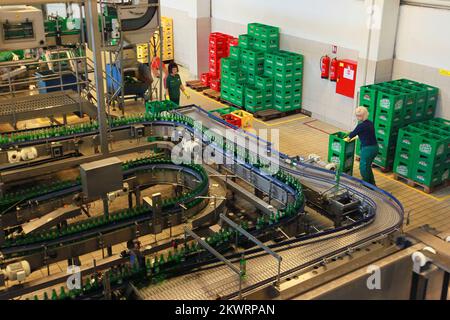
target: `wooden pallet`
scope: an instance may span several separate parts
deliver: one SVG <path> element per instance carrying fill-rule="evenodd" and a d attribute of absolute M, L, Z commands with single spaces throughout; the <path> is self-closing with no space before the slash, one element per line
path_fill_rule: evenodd
<path fill-rule="evenodd" d="M 413 187 L 418 187 L 422 188 L 425 193 L 430 194 L 437 190 L 450 186 L 450 180 L 447 180 L 437 185 L 431 187 L 415 181 L 409 178 L 397 174 L 395 172 L 393 176 L 395 180 L 406 183 L 408 186 Z"/>
<path fill-rule="evenodd" d="M 274 119 L 276 119 L 292 115 L 301 113 L 301 109 L 298 109 L 290 111 L 286 111 L 284 112 L 273 109 L 265 109 L 267 110 L 258 111 L 254 113 L 255 118 L 259 118 L 263 121 L 266 121 Z"/>
<path fill-rule="evenodd" d="M 211 89 L 207 89 L 203 91 L 203 94 L 210 98 L 215 100 L 217 101 L 221 101 L 221 96 L 220 92 Z"/>
<path fill-rule="evenodd" d="M 189 80 L 191 81 L 186 81 L 186 86 L 196 91 L 200 92 L 209 88 L 210 87 L 205 86 L 200 80 Z"/>
<path fill-rule="evenodd" d="M 237 108 L 241 110 L 244 110 L 244 107 L 240 106 L 237 105 L 230 102 L 226 100 L 221 99 L 220 102 L 225 105 L 230 106 Z"/>

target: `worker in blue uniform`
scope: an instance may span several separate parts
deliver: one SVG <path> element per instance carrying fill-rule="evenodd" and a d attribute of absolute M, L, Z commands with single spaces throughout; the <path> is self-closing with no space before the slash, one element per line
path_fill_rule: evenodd
<path fill-rule="evenodd" d="M 356 118 L 360 122 L 353 131 L 349 135 L 346 139 L 348 141 L 353 140 L 357 135 L 360 140 L 361 144 L 360 163 L 360 173 L 363 180 L 373 185 L 376 185 L 374 175 L 372 169 L 372 163 L 377 155 L 378 153 L 378 145 L 375 133 L 374 123 L 368 119 L 369 114 L 367 108 L 363 107 L 358 107 L 355 111 Z"/>

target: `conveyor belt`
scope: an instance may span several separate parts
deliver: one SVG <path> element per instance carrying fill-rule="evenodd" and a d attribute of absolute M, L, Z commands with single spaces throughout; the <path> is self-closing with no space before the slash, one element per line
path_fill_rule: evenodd
<path fill-rule="evenodd" d="M 283 259 L 281 266 L 282 275 L 286 276 L 293 272 L 322 261 L 324 259 L 346 251 L 359 245 L 387 235 L 399 229 L 403 220 L 403 209 L 396 199 L 379 189 L 370 189 L 362 181 L 352 177 L 345 176 L 341 178 L 341 186 L 345 187 L 357 194 L 366 202 L 371 202 L 377 213 L 372 223 L 354 230 L 345 230 L 295 245 L 292 244 L 277 250 Z M 171 279 L 157 286 L 152 286 L 142 289 L 140 292 L 145 299 L 203 299 L 232 298 L 237 296 L 239 285 L 236 275 L 226 266 L 219 267 L 197 272 Z M 277 264 L 272 257 L 267 255 L 261 256 L 254 254 L 259 256 L 249 260 L 247 267 L 247 278 L 243 285 L 243 292 L 252 290 L 258 286 L 264 285 L 276 280 Z M 284 169 L 295 175 L 304 183 L 319 191 L 325 191 L 334 185 L 334 174 L 326 170 L 307 165 L 301 165 L 293 170 L 283 163 Z M 211 123 L 211 115 L 202 115 L 201 110 L 196 117 Z M 287 155 L 280 154 L 284 159 Z"/>
<path fill-rule="evenodd" d="M 401 227 L 403 219 L 403 209 L 400 203 L 391 195 L 377 188 L 369 189 L 367 184 L 355 178 L 344 175 L 341 179 L 340 186 L 348 189 L 360 197 L 362 201 L 372 207 L 376 213 L 375 218 L 365 225 L 349 230 L 342 230 L 305 241 L 294 242 L 277 249 L 284 259 L 281 265 L 282 274 L 286 276 L 295 271 L 320 262 L 325 258 L 345 252 L 354 247 L 385 236 L 397 230 Z M 218 267 L 196 272 L 169 280 L 157 286 L 151 286 L 142 290 L 142 295 L 148 299 L 215 299 L 219 297 L 231 298 L 237 296 L 238 280 L 235 275 L 225 266 Z M 244 292 L 269 283 L 274 280 L 276 273 L 276 265 L 272 257 L 254 254 L 254 258 L 250 260 L 247 266 L 248 275 L 243 287 Z M 334 185 L 334 174 L 330 171 L 304 164 L 294 167 L 281 162 L 280 164 L 284 170 L 298 177 L 300 181 L 318 191 L 325 191 Z M 202 122 L 204 126 L 216 129 L 223 134 L 228 125 L 222 120 L 207 113 L 195 106 L 182 110 L 184 114 Z M 162 121 L 157 121 L 149 124 L 153 126 L 156 131 L 158 127 L 173 128 L 181 124 Z M 250 143 L 255 143 L 259 138 L 244 131 L 236 131 L 250 138 Z M 288 156 L 272 149 L 271 158 L 279 156 L 281 161 Z"/>

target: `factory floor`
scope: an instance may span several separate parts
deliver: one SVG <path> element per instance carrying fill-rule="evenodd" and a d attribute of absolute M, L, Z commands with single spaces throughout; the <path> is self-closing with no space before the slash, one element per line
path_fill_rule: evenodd
<path fill-rule="evenodd" d="M 441 231 L 450 230 L 450 187 L 439 190 L 431 194 L 426 194 L 419 189 L 410 187 L 403 183 L 393 179 L 392 173 L 381 173 L 378 168 L 374 170 L 377 186 L 393 194 L 403 205 L 405 209 L 405 219 L 404 232 L 427 223 Z M 298 155 L 306 157 L 313 153 L 326 160 L 328 148 L 328 135 L 339 130 L 338 128 L 307 116 L 300 114 L 265 122 L 255 119 L 252 132 L 257 133 L 259 129 L 279 129 L 279 150 L 292 156 Z M 181 105 L 195 104 L 207 110 L 217 109 L 226 106 L 221 103 L 207 97 L 200 93 L 187 88 L 191 96 L 189 100 L 181 95 Z M 48 271 L 46 267 L 33 273 L 28 280 L 38 279 L 44 277 L 48 274 L 65 273 L 68 264 L 64 261 L 50 265 Z M 94 259 L 98 260 L 102 259 L 102 252 L 98 251 L 79 257 L 83 266 L 92 265 Z M 141 101 L 129 101 L 126 105 L 126 113 L 144 112 L 145 109 Z M 49 124 L 47 119 L 35 119 L 26 122 L 26 127 L 37 127 Z M 169 240 L 169 229 L 156 236 L 158 243 Z M 154 243 L 156 237 L 152 236 L 141 237 L 141 241 L 144 246 Z M 113 254 L 117 254 L 126 249 L 125 244 L 119 244 L 113 247 Z M 87 119 L 80 119 L 75 116 L 69 116 L 69 123 L 87 121 Z M 175 227 L 171 229 L 172 235 L 182 234 L 182 228 Z M 354 175 L 359 178 L 359 164 L 356 160 L 354 170 Z M 7 126 L 0 126 L 0 132 L 8 131 L 13 129 Z M 181 72 L 183 81 L 189 80 L 188 74 Z M 25 123 L 19 123 L 19 128 L 25 127 Z M 21 298 L 32 298 L 32 294 Z M 119 111 L 116 111 L 117 115 L 121 115 Z M 39 297 L 42 297 L 42 293 L 38 293 Z M 15 284 L 9 283 L 8 286 Z"/>
<path fill-rule="evenodd" d="M 379 169 L 373 168 L 377 186 L 391 193 L 403 204 L 405 211 L 405 220 L 404 231 L 410 230 L 419 226 L 427 224 L 441 231 L 445 231 L 450 230 L 450 187 L 448 187 L 438 190 L 431 194 L 426 194 L 418 188 L 411 187 L 402 182 L 394 180 L 392 172 L 388 173 L 382 173 Z M 326 160 L 328 151 L 328 135 L 341 129 L 304 115 L 300 114 L 273 120 L 265 122 L 255 119 L 254 126 L 255 130 L 262 129 L 279 129 L 280 151 L 292 156 L 298 155 L 306 157 L 313 153 L 319 155 L 322 159 Z M 191 99 L 182 98 L 181 104 L 196 104 L 207 110 L 211 110 L 227 106 L 207 97 L 201 93 L 195 91 L 188 88 Z M 359 162 L 355 160 L 354 171 L 354 176 L 360 178 L 359 169 Z"/>

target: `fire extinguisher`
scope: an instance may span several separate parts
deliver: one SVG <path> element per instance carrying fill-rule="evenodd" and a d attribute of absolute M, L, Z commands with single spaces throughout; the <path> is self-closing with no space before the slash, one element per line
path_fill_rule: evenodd
<path fill-rule="evenodd" d="M 329 76 L 330 81 L 336 82 L 337 78 L 337 72 L 338 62 L 337 58 L 333 58 L 331 61 L 330 66 L 330 78 Z"/>
<path fill-rule="evenodd" d="M 328 79 L 329 75 L 330 59 L 327 55 L 323 56 L 322 56 L 320 60 L 321 78 L 324 79 Z"/>

